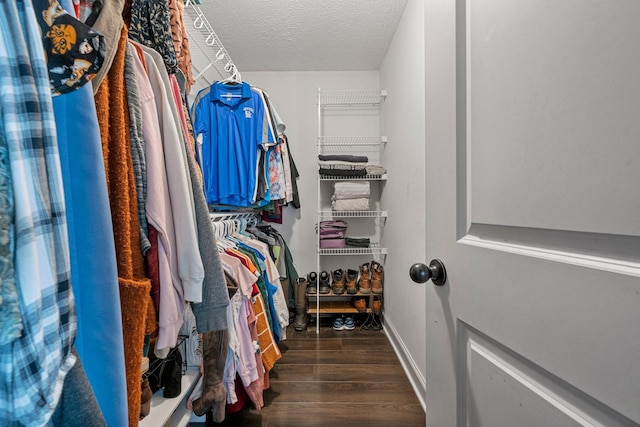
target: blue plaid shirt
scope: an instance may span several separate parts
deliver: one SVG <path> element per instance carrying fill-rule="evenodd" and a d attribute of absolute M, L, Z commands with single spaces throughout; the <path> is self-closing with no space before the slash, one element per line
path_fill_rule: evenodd
<path fill-rule="evenodd" d="M 46 425 L 58 404 L 65 376 L 76 361 L 70 350 L 76 333 L 76 319 L 74 301 L 70 283 L 69 255 L 63 189 L 48 75 L 36 17 L 30 0 L 0 0 L 0 119 L 4 123 L 3 136 L 8 148 L 14 200 L 15 271 L 23 328 L 21 337 L 8 344 L 0 346 L 0 426 L 18 422 L 26 426 Z"/>

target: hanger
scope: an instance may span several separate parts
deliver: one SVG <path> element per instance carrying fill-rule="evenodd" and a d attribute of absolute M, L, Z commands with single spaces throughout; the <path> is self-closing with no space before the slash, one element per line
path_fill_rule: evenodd
<path fill-rule="evenodd" d="M 242 218 L 237 221 L 239 221 L 239 225 L 238 234 L 247 238 L 252 238 L 252 236 L 247 230 L 250 220 L 249 218 Z"/>
<path fill-rule="evenodd" d="M 242 79 L 240 74 L 235 65 L 229 60 L 225 65 L 224 70 L 231 75 L 220 81 L 218 82 L 224 84 L 237 85 L 242 84 Z M 237 95 L 238 98 L 241 95 Z"/>

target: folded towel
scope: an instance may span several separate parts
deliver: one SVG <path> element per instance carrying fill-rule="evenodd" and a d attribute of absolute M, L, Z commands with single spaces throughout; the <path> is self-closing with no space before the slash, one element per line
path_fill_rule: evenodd
<path fill-rule="evenodd" d="M 357 162 L 364 163 L 368 162 L 368 156 L 348 155 L 318 155 L 319 160 L 324 161 L 336 161 L 334 160 L 340 161 Z"/>
<path fill-rule="evenodd" d="M 367 175 L 366 169 L 354 170 L 329 169 L 326 168 L 319 168 L 319 174 L 323 176 L 327 176 L 332 177 L 330 176 L 352 177 L 362 177 Z"/>
<path fill-rule="evenodd" d="M 362 163 L 342 161 L 324 161 L 320 160 L 318 165 L 322 168 L 329 169 L 337 169 L 348 170 L 352 169 L 357 170 L 366 170 L 366 163 Z"/>
<path fill-rule="evenodd" d="M 341 181 L 333 183 L 334 194 L 339 195 L 367 194 L 371 193 L 370 192 L 370 181 Z"/>
<path fill-rule="evenodd" d="M 375 165 L 369 164 L 366 166 L 366 170 L 368 175 L 379 176 L 383 175 L 386 173 L 386 169 L 379 165 Z"/>
<path fill-rule="evenodd" d="M 332 201 L 332 209 L 336 211 L 357 211 L 368 210 L 370 201 L 369 198 L 360 198 L 356 199 L 350 199 L 338 200 Z"/>
<path fill-rule="evenodd" d="M 345 240 L 346 245 L 352 247 L 357 247 L 366 248 L 370 247 L 370 239 L 368 238 L 362 238 L 346 237 Z"/>
<path fill-rule="evenodd" d="M 370 182 L 366 181 L 358 182 L 349 181 L 347 182 L 338 182 L 334 183 L 334 192 L 332 200 L 352 199 L 361 198 L 370 198 Z"/>

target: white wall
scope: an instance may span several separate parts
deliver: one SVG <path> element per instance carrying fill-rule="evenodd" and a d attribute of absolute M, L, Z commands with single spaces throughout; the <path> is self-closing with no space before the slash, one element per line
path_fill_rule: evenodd
<path fill-rule="evenodd" d="M 300 175 L 298 186 L 301 202 L 301 210 L 290 207 L 284 208 L 282 225 L 272 224 L 286 239 L 291 250 L 298 273 L 303 275 L 316 270 L 316 242 L 315 225 L 317 221 L 317 178 L 318 174 L 317 143 L 318 130 L 317 97 L 318 88 L 325 90 L 360 89 L 375 90 L 379 88 L 379 73 L 374 71 L 362 72 L 242 72 L 243 80 L 266 90 L 278 112 L 287 125 L 286 134 Z"/>
<path fill-rule="evenodd" d="M 389 251 L 385 268 L 385 329 L 405 356 L 405 366 L 417 392 L 424 400 L 426 361 L 425 330 L 425 286 L 412 282 L 408 275 L 409 267 L 416 262 L 425 262 L 425 170 L 424 78 L 425 66 L 423 0 L 409 0 L 380 71 L 380 87 L 389 91 L 382 118 L 382 132 L 388 136 L 385 165 L 388 170 L 388 178 L 382 201 L 390 213 L 385 229 L 386 245 Z"/>

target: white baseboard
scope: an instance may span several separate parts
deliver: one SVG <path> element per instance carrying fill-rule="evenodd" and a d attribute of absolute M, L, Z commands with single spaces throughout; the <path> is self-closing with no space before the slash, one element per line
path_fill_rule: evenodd
<path fill-rule="evenodd" d="M 420 372 L 415 362 L 409 353 L 407 349 L 392 323 L 385 317 L 383 329 L 389 340 L 395 352 L 398 357 L 403 368 L 408 377 L 414 391 L 424 411 L 426 412 L 426 380 Z"/>

